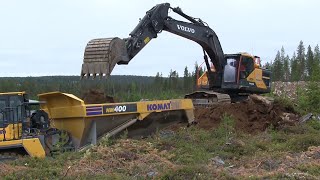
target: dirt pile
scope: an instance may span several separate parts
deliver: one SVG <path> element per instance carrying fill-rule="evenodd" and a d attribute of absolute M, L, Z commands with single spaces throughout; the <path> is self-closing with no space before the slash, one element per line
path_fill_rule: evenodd
<path fill-rule="evenodd" d="M 95 90 L 92 89 L 86 92 L 82 95 L 82 98 L 86 104 L 93 104 L 110 103 L 114 103 L 115 101 L 113 97 L 106 95 L 103 91 Z"/>
<path fill-rule="evenodd" d="M 233 117 L 235 121 L 235 129 L 244 132 L 251 133 L 255 133 L 263 131 L 271 125 L 276 128 L 280 128 L 287 125 L 293 125 L 297 123 L 300 117 L 295 113 L 293 109 L 289 107 L 285 107 L 277 102 L 273 102 L 259 96 L 250 96 L 248 100 L 237 103 L 218 105 L 210 107 L 204 108 L 205 107 L 195 109 L 195 117 L 199 127 L 206 129 L 210 129 L 215 128 L 219 125 L 224 115 L 229 115 Z"/>

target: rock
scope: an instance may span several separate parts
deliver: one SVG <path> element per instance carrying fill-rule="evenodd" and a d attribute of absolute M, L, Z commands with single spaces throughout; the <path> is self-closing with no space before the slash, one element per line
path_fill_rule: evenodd
<path fill-rule="evenodd" d="M 211 158 L 211 162 L 212 160 L 214 164 L 218 166 L 224 166 L 225 164 L 225 163 L 219 156 L 215 156 L 217 157 Z"/>
<path fill-rule="evenodd" d="M 159 132 L 159 136 L 162 138 L 167 138 L 171 137 L 175 135 L 175 132 L 171 130 L 163 130 Z"/>
<path fill-rule="evenodd" d="M 243 141 L 236 139 L 232 139 L 229 143 L 229 145 L 233 145 L 235 147 L 244 147 L 246 145 Z"/>
<path fill-rule="evenodd" d="M 316 120 L 320 121 L 320 114 L 312 116 L 316 119 L 314 120 Z"/>
<path fill-rule="evenodd" d="M 250 97 L 255 103 L 259 103 L 259 102 L 264 104 L 269 107 L 270 106 L 272 105 L 272 101 L 271 101 L 267 98 L 266 97 L 254 94 L 252 95 L 250 95 Z"/>
<path fill-rule="evenodd" d="M 304 123 L 311 119 L 313 116 L 313 114 L 311 113 L 310 113 L 306 114 L 306 115 L 301 117 L 299 120 L 300 123 Z"/>
<path fill-rule="evenodd" d="M 152 178 L 158 174 L 158 173 L 154 171 L 151 171 L 147 173 L 147 177 Z"/>

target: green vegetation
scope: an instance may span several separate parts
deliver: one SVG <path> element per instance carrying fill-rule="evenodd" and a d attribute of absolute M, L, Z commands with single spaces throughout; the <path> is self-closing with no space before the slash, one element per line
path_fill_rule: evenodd
<path fill-rule="evenodd" d="M 301 111 L 305 113 L 311 112 L 316 113 L 320 113 L 320 83 L 318 82 L 313 81 L 309 82 L 307 86 L 307 90 L 302 91 L 302 89 L 300 92 L 298 98 L 298 106 Z"/>
<path fill-rule="evenodd" d="M 65 153 L 58 155 L 53 158 L 49 157 L 43 160 L 26 157 L 10 163 L 13 169 L 21 167 L 25 167 L 25 169 L 15 171 L 5 174 L 1 174 L 4 179 L 90 179 L 143 179 L 147 178 L 154 179 L 211 179 L 215 178 L 224 179 L 256 179 L 265 178 L 276 179 L 281 177 L 286 178 L 303 173 L 310 178 L 319 176 L 319 170 L 320 166 L 315 159 L 311 159 L 307 157 L 307 161 L 302 159 L 293 160 L 296 158 L 303 158 L 302 154 L 306 154 L 312 146 L 320 146 L 320 122 L 314 120 L 298 126 L 290 126 L 279 130 L 275 130 L 271 127 L 265 132 L 256 135 L 246 134 L 235 131 L 233 118 L 225 113 L 222 123 L 217 129 L 209 130 L 199 129 L 196 125 L 189 128 L 182 127 L 178 130 L 170 133 L 165 136 L 160 132 L 146 139 L 136 140 L 130 140 L 123 136 L 119 139 L 103 139 L 98 146 L 94 146 L 85 152 Z M 279 173 L 280 164 L 284 167 L 290 167 L 290 170 L 283 173 Z M 276 173 L 268 174 L 273 171 Z"/>

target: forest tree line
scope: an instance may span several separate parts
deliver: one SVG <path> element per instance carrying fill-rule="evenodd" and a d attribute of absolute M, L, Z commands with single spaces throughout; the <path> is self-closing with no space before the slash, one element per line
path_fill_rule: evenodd
<path fill-rule="evenodd" d="M 37 99 L 37 94 L 55 91 L 65 92 L 73 94 L 83 99 L 82 95 L 90 89 L 104 91 L 107 95 L 115 97 L 119 101 L 137 101 L 141 99 L 158 99 L 179 98 L 183 98 L 184 94 L 190 93 L 196 90 L 196 86 L 197 72 L 200 76 L 204 72 L 203 68 L 198 68 L 197 62 L 193 69 L 189 70 L 186 66 L 182 75 L 175 70 L 171 70 L 167 76 L 159 72 L 154 77 L 140 76 L 114 75 L 106 79 L 84 80 L 80 80 L 80 76 L 56 76 L 34 77 L 4 77 L 0 78 L 0 92 L 25 91 L 30 94 L 30 98 Z M 307 81 L 311 80 L 318 81 L 320 73 L 320 59 L 319 46 L 317 45 L 314 49 L 310 46 L 307 47 L 307 52 L 302 40 L 292 56 L 287 55 L 283 47 L 277 53 L 273 62 L 264 64 L 264 67 L 270 69 L 272 72 L 272 81 Z"/>
<path fill-rule="evenodd" d="M 141 99 L 158 99 L 179 98 L 183 98 L 185 93 L 190 93 L 195 90 L 196 74 L 195 70 L 190 72 L 186 66 L 183 77 L 179 76 L 178 72 L 174 70 L 171 70 L 168 76 L 163 76 L 162 73 L 157 73 L 155 77 L 149 76 L 140 76 L 116 75 L 101 79 L 97 78 L 96 79 L 80 80 L 80 76 L 55 76 L 33 77 L 0 77 L 0 92 L 9 92 L 26 91 L 32 99 L 37 99 L 37 94 L 56 91 L 64 92 L 73 94 L 83 99 L 83 94 L 90 90 L 96 90 L 105 92 L 106 95 L 113 96 L 118 101 L 137 101 Z M 197 70 L 197 64 L 195 68 Z"/>
<path fill-rule="evenodd" d="M 300 81 L 309 81 L 313 80 L 318 82 L 320 78 L 319 74 L 320 72 L 320 56 L 319 45 L 316 45 L 313 49 L 310 45 L 306 48 L 301 40 L 296 50 L 291 57 L 286 53 L 283 46 L 280 51 L 278 51 L 273 62 L 265 64 L 265 67 L 271 70 L 272 74 L 272 81 L 283 81 L 287 82 Z"/>

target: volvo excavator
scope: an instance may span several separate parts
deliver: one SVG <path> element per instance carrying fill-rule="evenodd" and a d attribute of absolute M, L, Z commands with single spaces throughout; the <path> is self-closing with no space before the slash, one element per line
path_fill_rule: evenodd
<path fill-rule="evenodd" d="M 130 34 L 129 38 L 118 38 L 118 37 L 94 39 L 89 42 L 85 49 L 81 73 L 82 78 L 109 76 L 116 64 L 121 65 L 127 65 L 150 41 L 158 36 L 162 31 L 166 31 L 193 41 L 201 46 L 203 50 L 204 60 L 207 70 L 198 80 L 197 84 L 199 88 L 197 91 L 187 95 L 184 97 L 192 99 L 195 106 L 205 106 L 224 102 L 226 103 L 244 98 L 253 93 L 258 94 L 266 93 L 270 92 L 270 71 L 260 67 L 260 58 L 257 56 L 253 56 L 247 53 L 225 54 L 224 53 L 217 35 L 205 22 L 198 18 L 194 18 L 186 14 L 178 7 L 173 9 L 169 3 L 163 3 L 155 6 L 147 12 Z M 186 19 L 189 22 L 179 21 L 169 16 L 169 9 Z"/>

